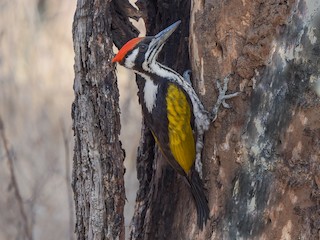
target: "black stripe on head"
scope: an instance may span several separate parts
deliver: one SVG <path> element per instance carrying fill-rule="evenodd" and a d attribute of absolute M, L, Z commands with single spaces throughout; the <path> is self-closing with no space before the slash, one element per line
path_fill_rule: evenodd
<path fill-rule="evenodd" d="M 151 37 L 146 37 L 137 45 L 136 49 L 139 48 L 139 52 L 135 60 L 135 65 L 133 69 L 139 72 L 144 72 L 142 66 L 145 61 L 145 59 L 146 55 L 149 50 L 149 45 L 152 39 Z"/>

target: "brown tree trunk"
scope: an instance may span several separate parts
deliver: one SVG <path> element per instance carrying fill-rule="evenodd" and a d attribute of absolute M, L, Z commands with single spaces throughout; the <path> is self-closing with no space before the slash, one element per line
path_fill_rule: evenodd
<path fill-rule="evenodd" d="M 203 158 L 205 169 L 205 175 L 209 180 L 207 184 L 212 212 L 212 218 L 218 220 L 208 226 L 205 235 L 207 239 L 235 239 L 241 237 L 248 239 L 318 239 L 320 227 L 319 183 L 320 145 L 319 98 L 312 89 L 312 80 L 319 77 L 319 12 L 315 15 L 316 10 L 320 5 L 318 1 L 290 1 L 257 1 L 244 4 L 242 0 L 235 0 L 226 2 L 206 1 L 203 5 L 196 1 L 193 5 L 191 27 L 192 31 L 191 44 L 193 69 L 198 80 L 197 88 L 210 103 L 214 94 L 210 80 L 220 78 L 231 72 L 235 72 L 230 89 L 243 91 L 242 97 L 232 101 L 234 111 L 224 111 L 219 114 L 217 121 L 206 135 L 207 140 Z"/>
<path fill-rule="evenodd" d="M 120 132 L 119 107 L 119 96 L 113 64 L 111 66 L 111 59 L 113 55 L 111 35 L 111 24 L 110 1 L 94 0 L 78 0 L 73 27 L 73 36 L 75 56 L 75 75 L 74 86 L 75 98 L 72 108 L 73 125 L 75 140 L 73 167 L 73 179 L 72 183 L 74 194 L 76 214 L 76 226 L 75 230 L 77 239 L 124 239 L 124 220 L 123 211 L 125 199 L 123 174 L 124 170 L 123 164 L 124 154 L 118 137 Z"/>
<path fill-rule="evenodd" d="M 241 91 L 241 96 L 229 101 L 233 109 L 220 111 L 217 119 L 205 136 L 205 144 L 202 157 L 204 179 L 208 194 L 211 219 L 204 230 L 200 233 L 196 225 L 196 211 L 190 194 L 184 182 L 161 157 L 148 130 L 144 129 L 138 157 L 138 176 L 140 183 L 134 216 L 131 226 L 130 239 L 319 239 L 320 227 L 320 102 L 312 87 L 315 80 L 319 79 L 320 72 L 319 49 L 320 29 L 319 1 L 315 0 L 265 1 L 219 0 L 199 1 L 188 1 L 145 1 L 141 0 L 137 2 L 144 15 L 148 34 L 152 35 L 179 19 L 183 20 L 179 31 L 173 35 L 164 49 L 160 61 L 181 73 L 189 67 L 189 60 L 187 48 L 189 39 L 190 58 L 193 74 L 193 85 L 208 110 L 212 108 L 217 96 L 216 82 L 232 72 L 229 87 L 230 92 Z"/>

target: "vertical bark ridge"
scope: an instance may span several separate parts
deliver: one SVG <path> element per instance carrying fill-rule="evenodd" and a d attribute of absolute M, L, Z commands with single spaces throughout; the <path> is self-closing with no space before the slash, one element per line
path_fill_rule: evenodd
<path fill-rule="evenodd" d="M 73 128 L 75 137 L 72 184 L 73 188 L 76 212 L 76 226 L 75 230 L 77 239 L 124 239 L 124 220 L 123 211 L 125 199 L 123 174 L 124 170 L 123 163 L 124 155 L 119 138 L 120 129 L 119 110 L 119 95 L 114 68 L 111 64 L 111 59 L 113 55 L 111 35 L 111 24 L 110 1 L 94 0 L 78 0 L 73 26 L 73 36 L 75 56 L 75 63 L 74 67 L 75 73 L 74 87 L 75 97 L 72 107 Z"/>

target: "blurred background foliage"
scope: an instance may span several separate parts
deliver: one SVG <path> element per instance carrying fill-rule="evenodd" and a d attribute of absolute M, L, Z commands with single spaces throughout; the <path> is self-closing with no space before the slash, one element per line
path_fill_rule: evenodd
<path fill-rule="evenodd" d="M 74 97 L 72 88 L 74 76 L 73 68 L 74 56 L 72 38 L 72 23 L 76 5 L 76 0 L 0 0 L 0 116 L 3 120 L 6 136 L 13 159 L 13 165 L 18 186 L 22 197 L 22 201 L 28 220 L 28 227 L 34 239 L 72 239 L 74 222 L 73 195 L 70 185 L 72 166 L 73 136 L 71 114 L 71 105 Z M 137 90 L 133 74 L 122 68 L 118 68 L 122 128 L 121 133 L 121 139 L 126 152 L 126 172 L 125 177 L 127 201 L 125 211 L 126 220 L 125 224 L 128 228 L 133 211 L 137 182 L 135 172 L 135 157 L 140 134 L 141 114 L 136 94 Z M 3 142 L 0 138 L 0 240 L 15 239 L 24 239 L 23 232 L 23 224 L 19 210 L 19 202 L 13 188 L 8 163 L 8 157 L 4 148 Z M 139 22 L 139 26 L 143 29 L 143 24 Z"/>

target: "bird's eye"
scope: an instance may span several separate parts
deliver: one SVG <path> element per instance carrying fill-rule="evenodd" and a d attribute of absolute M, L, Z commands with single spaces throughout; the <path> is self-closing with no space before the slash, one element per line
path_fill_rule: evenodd
<path fill-rule="evenodd" d="M 147 48 L 148 48 L 146 44 L 141 44 L 141 46 L 139 48 L 140 52 L 146 52 Z"/>

